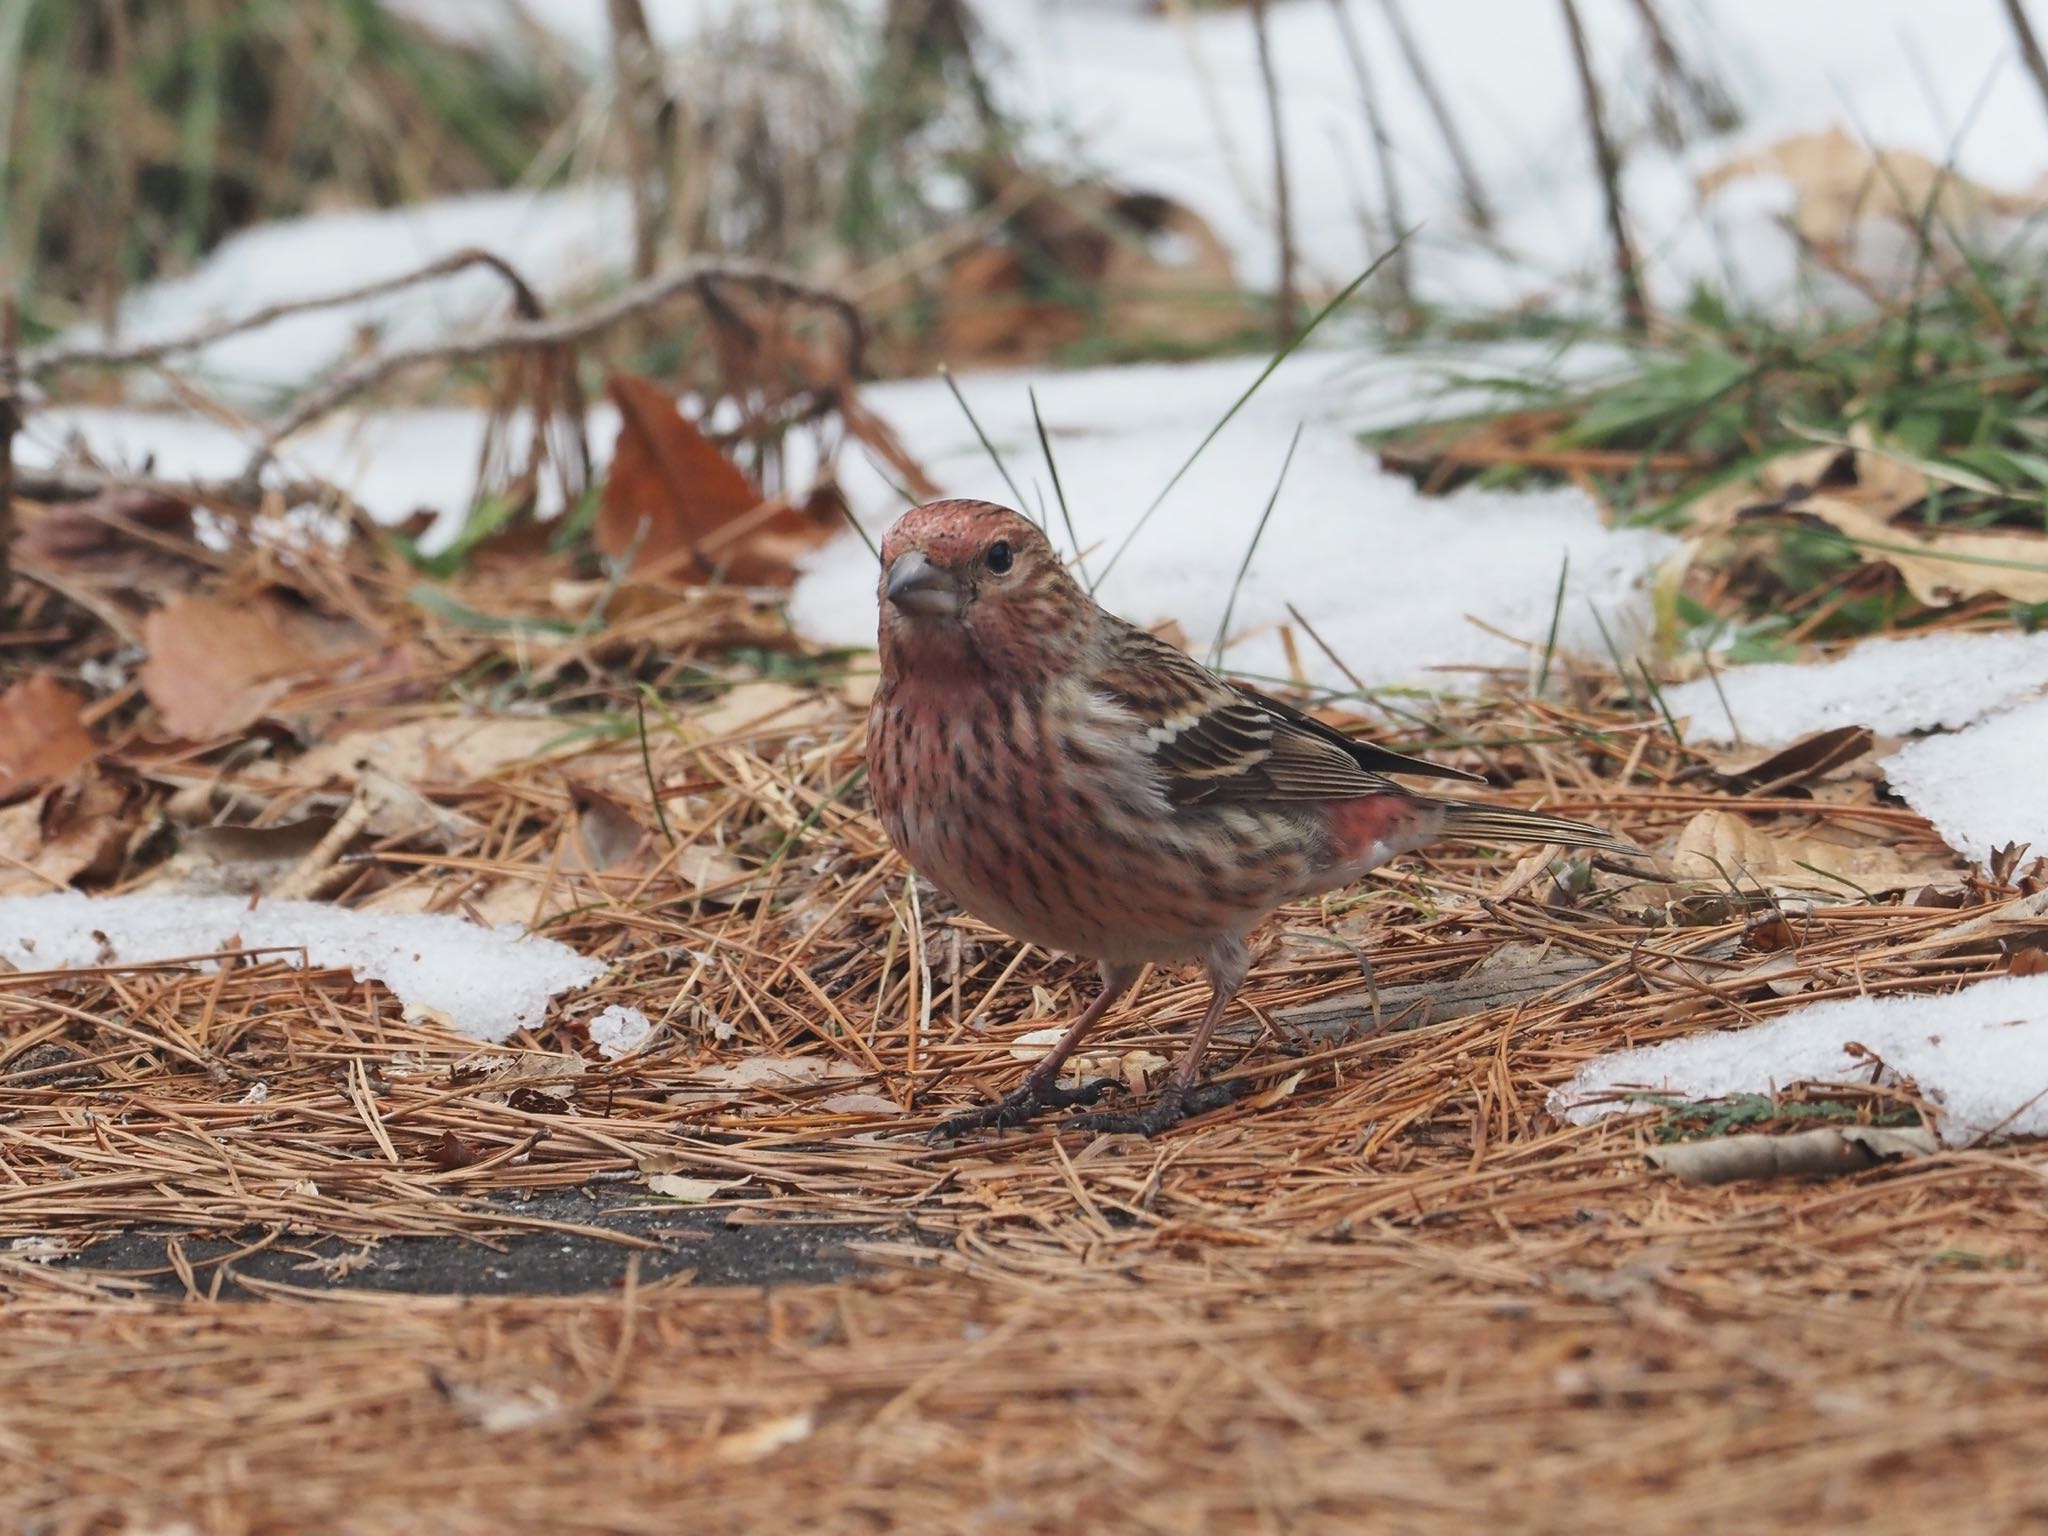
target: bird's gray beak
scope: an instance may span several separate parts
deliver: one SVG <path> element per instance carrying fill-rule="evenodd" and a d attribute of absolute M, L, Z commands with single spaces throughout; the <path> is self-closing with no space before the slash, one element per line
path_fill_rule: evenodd
<path fill-rule="evenodd" d="M 951 572 L 934 565 L 920 551 L 910 550 L 898 556 L 889 569 L 884 589 L 885 598 L 901 612 L 922 617 L 944 618 L 957 616 L 963 608 L 963 595 L 959 583 Z"/>

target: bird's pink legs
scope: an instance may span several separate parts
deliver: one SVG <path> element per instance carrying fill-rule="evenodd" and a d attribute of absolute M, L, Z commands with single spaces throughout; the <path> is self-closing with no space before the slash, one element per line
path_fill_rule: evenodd
<path fill-rule="evenodd" d="M 1045 1111 L 1094 1103 L 1113 1082 L 1103 1078 L 1073 1089 L 1062 1088 L 1058 1081 L 1062 1067 L 1103 1015 L 1134 983 L 1142 968 L 1115 968 L 1103 965 L 1103 988 L 1047 1054 L 1030 1072 L 1018 1089 L 997 1103 L 945 1120 L 932 1133 L 933 1139 L 949 1138 L 987 1127 L 998 1129 L 1021 1125 Z"/>
<path fill-rule="evenodd" d="M 1106 1111 L 1072 1117 L 1062 1122 L 1062 1129 L 1154 1136 L 1187 1117 L 1221 1107 L 1240 1096 L 1251 1087 L 1250 1081 L 1198 1085 L 1197 1078 L 1212 1034 L 1236 996 L 1246 971 L 1240 960 L 1234 974 L 1211 965 L 1212 997 L 1194 1036 L 1156 1098 L 1146 1108 L 1128 1111 Z"/>

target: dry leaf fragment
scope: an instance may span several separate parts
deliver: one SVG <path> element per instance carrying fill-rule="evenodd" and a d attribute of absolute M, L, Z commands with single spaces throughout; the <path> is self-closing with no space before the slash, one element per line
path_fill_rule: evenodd
<path fill-rule="evenodd" d="M 1657 1148 L 1645 1153 L 1651 1165 L 1690 1184 L 1720 1184 L 1743 1179 L 1838 1176 L 1863 1171 L 1886 1162 L 1931 1155 L 1940 1149 L 1934 1133 L 1926 1129 L 1847 1126 L 1821 1128 L 1788 1135 L 1755 1134 L 1730 1136 Z"/>
<path fill-rule="evenodd" d="M 899 1116 L 903 1113 L 901 1106 L 891 1099 L 879 1094 L 868 1092 L 849 1092 L 830 1096 L 818 1101 L 818 1108 L 835 1114 Z"/>
<path fill-rule="evenodd" d="M 232 604 L 202 596 L 180 594 L 144 620 L 143 639 L 148 655 L 139 672 L 140 684 L 171 735 L 200 743 L 235 734 L 256 721 L 286 691 L 288 677 L 306 669 L 311 661 L 284 628 L 270 604 Z"/>
<path fill-rule="evenodd" d="M 2048 537 L 2013 531 L 1943 530 L 1929 535 L 1893 525 L 1886 517 L 1855 502 L 1832 496 L 1811 496 L 1788 509 L 1820 519 L 1852 542 L 1866 559 L 1894 567 L 1917 599 L 1931 606 L 1948 606 L 1965 599 L 1991 593 L 2028 604 L 2048 602 Z"/>
<path fill-rule="evenodd" d="M 698 583 L 718 577 L 743 585 L 787 586 L 794 578 L 794 560 L 832 535 L 837 524 L 793 507 L 787 501 L 765 502 L 761 490 L 679 411 L 673 395 L 648 379 L 620 372 L 609 379 L 608 390 L 621 415 L 620 431 L 595 530 L 597 547 L 612 557 L 632 552 L 634 573 Z"/>
<path fill-rule="evenodd" d="M 790 1413 L 769 1418 L 747 1428 L 722 1435 L 709 1447 L 708 1455 L 711 1460 L 726 1463 L 746 1463 L 762 1459 L 782 1449 L 800 1443 L 812 1434 L 816 1421 L 815 1411 L 807 1408 Z"/>
<path fill-rule="evenodd" d="M 86 701 L 52 677 L 39 672 L 0 694 L 0 800 L 38 783 L 65 777 L 95 756 L 96 744 L 79 717 Z"/>
<path fill-rule="evenodd" d="M 1781 748 L 1715 754 L 1713 759 L 1717 778 L 1730 790 L 1768 794 L 1816 779 L 1863 757 L 1874 743 L 1872 731 L 1852 724 L 1814 732 Z"/>
<path fill-rule="evenodd" d="M 317 787 L 336 781 L 355 782 L 365 762 L 404 785 L 446 784 L 467 787 L 476 781 L 490 779 L 513 765 L 583 749 L 587 744 L 573 740 L 563 720 L 504 716 L 480 717 L 450 715 L 402 722 L 378 729 L 353 731 L 309 751 L 288 766 L 285 781 L 293 786 Z"/>
<path fill-rule="evenodd" d="M 1845 830 L 1824 826 L 1801 832 L 1762 830 L 1738 814 L 1710 809 L 1697 814 L 1682 831 L 1669 864 L 1680 880 L 1698 885 L 1727 887 L 1731 882 L 1745 891 L 1761 889 L 1811 900 L 1852 901 L 1960 877 L 1955 857 L 1930 845 L 1914 857 L 1890 842 L 1863 839 Z"/>
<path fill-rule="evenodd" d="M 75 880 L 115 872 L 128 842 L 129 829 L 123 817 L 128 793 L 95 771 L 57 785 L 37 796 L 0 809 L 0 895 L 34 894 L 66 888 Z"/>
<path fill-rule="evenodd" d="M 858 1067 L 842 1060 L 808 1056 L 781 1057 L 757 1056 L 732 1064 L 715 1064 L 699 1067 L 694 1074 L 697 1082 L 712 1086 L 740 1090 L 759 1088 L 782 1090 L 812 1086 L 829 1081 L 856 1079 L 864 1075 Z"/>
<path fill-rule="evenodd" d="M 652 1192 L 680 1203 L 691 1204 L 704 1204 L 721 1191 L 737 1186 L 733 1182 L 689 1177 L 674 1173 L 654 1173 L 645 1178 L 646 1187 Z"/>
<path fill-rule="evenodd" d="M 1858 221 L 1869 218 L 1884 218 L 1918 230 L 1926 219 L 1932 198 L 1935 230 L 1962 228 L 1988 214 L 2022 215 L 2035 209 L 2036 200 L 1983 186 L 1914 152 L 1894 149 L 1874 150 L 1836 126 L 1825 131 L 1794 135 L 1713 168 L 1698 177 L 1695 185 L 1703 199 L 1733 180 L 1761 174 L 1783 176 L 1795 189 L 1794 227 L 1803 239 L 1821 249 L 1840 254 L 1851 244 Z"/>
<path fill-rule="evenodd" d="M 834 713 L 819 694 L 778 682 L 758 681 L 736 685 L 713 701 L 689 711 L 684 721 L 694 738 L 705 741 L 749 742 L 772 727 L 780 732 L 822 721 Z"/>

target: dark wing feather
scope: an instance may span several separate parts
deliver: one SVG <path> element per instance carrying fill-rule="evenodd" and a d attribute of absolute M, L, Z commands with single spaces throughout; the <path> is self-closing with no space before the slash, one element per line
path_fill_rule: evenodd
<path fill-rule="evenodd" d="M 1328 801 L 1395 789 L 1384 773 L 1404 773 L 1468 779 L 1475 776 L 1356 740 L 1280 702 L 1241 685 L 1227 683 L 1178 650 L 1143 631 L 1119 622 L 1111 638 L 1109 661 L 1096 680 L 1101 688 L 1145 722 L 1154 759 L 1167 781 L 1169 797 L 1178 804 L 1224 801 Z"/>

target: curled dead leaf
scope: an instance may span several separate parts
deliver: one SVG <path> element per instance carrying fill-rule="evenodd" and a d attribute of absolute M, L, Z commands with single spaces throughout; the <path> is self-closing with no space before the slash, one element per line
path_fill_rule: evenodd
<path fill-rule="evenodd" d="M 1690 1184 L 1712 1185 L 1747 1179 L 1838 1176 L 1863 1171 L 1887 1162 L 1933 1155 L 1940 1147 L 1933 1132 L 1924 1128 L 1846 1126 L 1821 1128 L 1788 1135 L 1737 1135 L 1654 1148 L 1645 1154 L 1651 1165 Z"/>
<path fill-rule="evenodd" d="M 1809 496 L 1788 509 L 1817 518 L 1850 541 L 1865 559 L 1894 567 L 1917 600 L 1937 608 L 1989 593 L 2028 604 L 2048 602 L 2048 537 L 2016 531 L 1943 529 L 1927 534 L 1894 525 L 1883 515 L 1855 502 L 1832 496 Z"/>
<path fill-rule="evenodd" d="M 39 672 L 0 694 L 0 801 L 38 784 L 66 777 L 96 755 L 95 741 L 80 719 L 85 700 L 51 676 Z"/>
<path fill-rule="evenodd" d="M 129 829 L 123 818 L 130 798 L 126 790 L 97 772 L 87 772 L 48 789 L 39 795 L 0 809 L 0 895 L 35 894 L 64 888 L 74 881 L 116 871 L 128 843 Z"/>
<path fill-rule="evenodd" d="M 1714 769 L 1724 788 L 1736 791 L 1770 794 L 1821 778 L 1867 755 L 1875 739 L 1869 729 L 1853 725 L 1820 730 L 1778 749 L 1745 749 L 1712 755 Z"/>
<path fill-rule="evenodd" d="M 598 549 L 617 558 L 632 552 L 632 572 L 644 578 L 697 583 L 719 578 L 744 585 L 787 586 L 794 578 L 794 560 L 836 532 L 836 524 L 777 499 L 771 501 L 697 426 L 682 415 L 672 394 L 650 380 L 624 373 L 612 375 L 607 388 L 622 417 L 620 431 L 595 528 Z"/>

